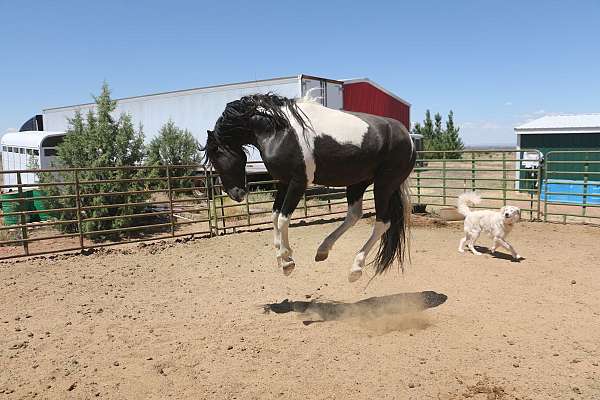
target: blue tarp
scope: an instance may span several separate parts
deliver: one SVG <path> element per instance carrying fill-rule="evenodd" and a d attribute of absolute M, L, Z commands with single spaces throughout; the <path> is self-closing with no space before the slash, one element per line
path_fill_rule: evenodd
<path fill-rule="evenodd" d="M 600 182 L 596 181 L 589 181 L 584 185 L 584 181 L 564 180 L 554 180 L 550 179 L 543 183 L 541 195 L 541 199 L 549 202 L 572 203 L 576 203 L 581 204 L 585 202 L 587 204 L 600 204 Z M 594 196 L 584 196 L 584 194 L 592 195 Z M 553 194 L 555 193 L 562 193 L 560 194 Z M 546 196 L 547 191 L 549 194 Z"/>

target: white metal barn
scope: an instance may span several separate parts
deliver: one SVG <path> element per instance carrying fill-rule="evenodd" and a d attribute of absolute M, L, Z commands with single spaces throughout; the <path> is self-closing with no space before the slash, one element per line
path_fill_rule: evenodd
<path fill-rule="evenodd" d="M 2 165 L 3 171 L 31 169 L 32 162 L 40 168 L 45 169 L 52 167 L 52 162 L 56 156 L 56 146 L 62 141 L 65 134 L 64 132 L 36 131 L 24 131 L 4 134 L 1 139 L 2 153 Z M 3 173 L 5 185 L 17 184 L 17 173 Z M 24 173 L 21 178 L 22 182 L 28 184 L 37 183 L 37 178 L 36 174 L 30 173 Z"/>

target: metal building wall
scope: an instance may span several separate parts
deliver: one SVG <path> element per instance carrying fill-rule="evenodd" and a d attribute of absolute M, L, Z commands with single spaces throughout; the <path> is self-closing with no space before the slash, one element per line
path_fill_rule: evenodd
<path fill-rule="evenodd" d="M 157 135 L 161 127 L 170 119 L 180 128 L 187 129 L 199 140 L 205 140 L 206 130 L 214 128 L 214 124 L 227 103 L 249 94 L 271 92 L 288 97 L 299 97 L 301 89 L 297 77 L 284 80 L 246 85 L 235 85 L 212 88 L 192 90 L 129 98 L 117 100 L 116 116 L 125 113 L 129 113 L 135 126 L 142 125 L 145 136 L 148 141 Z M 68 126 L 68 118 L 72 118 L 77 110 L 85 113 L 94 108 L 95 104 L 84 104 L 76 106 L 44 110 L 44 122 L 46 130 L 59 131 L 65 131 Z"/>

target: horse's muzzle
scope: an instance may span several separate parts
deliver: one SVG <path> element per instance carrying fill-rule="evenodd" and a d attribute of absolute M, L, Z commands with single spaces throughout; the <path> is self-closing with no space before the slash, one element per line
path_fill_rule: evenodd
<path fill-rule="evenodd" d="M 227 192 L 230 198 L 237 202 L 240 202 L 245 198 L 246 194 L 245 190 L 240 188 L 232 188 Z"/>

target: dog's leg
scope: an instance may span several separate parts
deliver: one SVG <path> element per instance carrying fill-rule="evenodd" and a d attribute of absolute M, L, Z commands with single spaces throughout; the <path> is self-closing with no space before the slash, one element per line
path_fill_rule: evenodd
<path fill-rule="evenodd" d="M 504 239 L 502 238 L 498 238 L 498 240 L 505 248 L 511 252 L 513 258 L 516 260 L 520 259 L 521 257 L 516 251 L 514 247 Z"/>
<path fill-rule="evenodd" d="M 459 245 L 458 250 L 460 253 L 464 253 L 464 246 L 467 239 L 466 235 L 465 237 L 461 238 Z"/>
<path fill-rule="evenodd" d="M 480 232 L 476 232 L 469 235 L 470 236 L 468 244 L 468 246 L 471 251 L 474 255 L 481 255 L 483 254 L 479 252 L 474 248 L 474 244 L 475 242 L 478 238 L 480 234 Z"/>
<path fill-rule="evenodd" d="M 494 236 L 493 241 L 493 245 L 491 249 L 490 249 L 492 254 L 495 253 L 498 246 L 498 245 L 502 245 L 501 244 L 496 236 L 495 238 Z"/>

